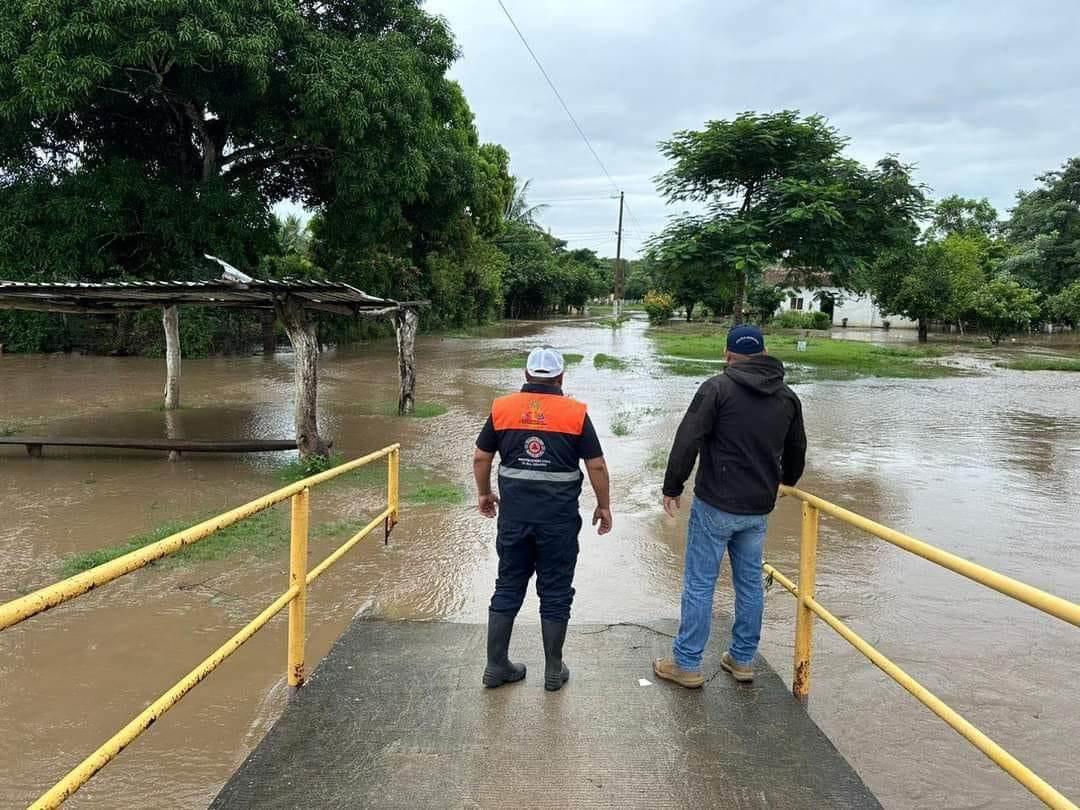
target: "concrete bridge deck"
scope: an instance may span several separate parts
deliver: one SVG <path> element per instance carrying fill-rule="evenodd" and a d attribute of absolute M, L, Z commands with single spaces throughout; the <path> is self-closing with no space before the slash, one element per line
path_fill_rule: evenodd
<path fill-rule="evenodd" d="M 719 669 L 719 656 L 727 641 L 717 632 L 705 661 L 706 674 L 715 676 L 702 690 L 688 691 L 654 678 L 650 661 L 668 652 L 674 624 L 571 626 L 564 652 L 573 677 L 560 693 L 544 692 L 539 626 L 520 624 L 515 633 L 511 656 L 530 667 L 526 681 L 487 692 L 480 686 L 486 627 L 448 623 L 377 622 L 358 620 L 345 632 L 266 737 L 216 798 L 211 808 L 650 808 L 878 808 L 879 803 L 770 668 L 760 661 L 754 685 L 737 685 Z"/>

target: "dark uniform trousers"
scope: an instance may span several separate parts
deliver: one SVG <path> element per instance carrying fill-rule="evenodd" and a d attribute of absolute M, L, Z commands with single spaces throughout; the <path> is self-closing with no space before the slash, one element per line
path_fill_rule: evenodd
<path fill-rule="evenodd" d="M 497 545 L 499 568 L 494 594 L 490 604 L 491 611 L 512 616 L 517 614 L 523 603 L 531 576 L 536 573 L 536 587 L 540 602 L 540 614 L 543 619 L 563 623 L 568 622 L 575 590 L 572 585 L 579 549 L 579 536 L 583 521 L 578 513 L 563 522 L 525 523 L 499 518 Z"/>

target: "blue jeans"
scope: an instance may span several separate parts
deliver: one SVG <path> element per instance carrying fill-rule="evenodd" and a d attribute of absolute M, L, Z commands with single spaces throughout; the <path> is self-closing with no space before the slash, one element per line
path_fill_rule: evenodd
<path fill-rule="evenodd" d="M 764 601 L 762 575 L 763 551 L 768 515 L 736 515 L 719 510 L 695 498 L 691 509 L 686 554 L 680 628 L 673 646 L 674 660 L 681 670 L 700 672 L 703 653 L 710 634 L 714 593 L 725 549 L 729 551 L 735 594 L 735 613 L 730 654 L 737 664 L 749 665 L 755 656 L 760 638 Z"/>

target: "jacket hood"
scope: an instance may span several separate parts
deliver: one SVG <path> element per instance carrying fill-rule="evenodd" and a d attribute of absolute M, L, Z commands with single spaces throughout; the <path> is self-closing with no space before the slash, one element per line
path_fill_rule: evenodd
<path fill-rule="evenodd" d="M 784 388 L 784 379 L 785 371 L 782 362 L 775 358 L 768 355 L 759 356 L 729 364 L 724 372 L 732 381 L 761 395 L 767 396 L 775 394 Z"/>

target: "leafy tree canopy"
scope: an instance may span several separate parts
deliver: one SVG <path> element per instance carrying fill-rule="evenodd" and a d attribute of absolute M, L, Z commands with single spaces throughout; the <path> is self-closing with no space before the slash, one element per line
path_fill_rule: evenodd
<path fill-rule="evenodd" d="M 1003 269 L 1026 283 L 1052 294 L 1080 279 L 1080 157 L 1073 157 L 1059 169 L 1038 176 L 1039 187 L 1032 191 L 1018 193 L 1018 201 L 1006 226 L 1006 231 L 1013 253 L 1003 264 Z"/>
<path fill-rule="evenodd" d="M 706 205 L 706 215 L 678 220 L 653 243 L 670 257 L 685 256 L 714 276 L 709 285 L 717 289 L 726 277 L 734 282 L 733 308 L 737 323 L 742 319 L 747 278 L 757 278 L 766 266 L 782 264 L 795 271 L 828 271 L 839 286 L 850 286 L 880 251 L 908 240 L 917 232 L 916 220 L 925 212 L 924 190 L 912 182 L 910 167 L 889 156 L 870 169 L 843 156 L 847 141 L 820 116 L 801 117 L 797 110 L 774 113 L 744 112 L 732 120 L 709 122 L 702 131 L 682 131 L 659 146 L 673 166 L 658 178 L 658 188 L 671 202 L 692 201 Z M 690 250 L 671 250 L 672 241 L 687 244 L 681 237 L 689 229 L 701 232 Z"/>
<path fill-rule="evenodd" d="M 353 229 L 375 234 L 399 226 L 418 202 L 437 206 L 459 191 L 461 153 L 472 148 L 461 91 L 444 77 L 457 52 L 443 20 L 424 12 L 416 0 L 171 0 L 152 4 L 141 0 L 11 0 L 0 7 L 0 239 L 0 264 L 22 275 L 100 277 L 106 275 L 181 276 L 194 272 L 192 257 L 208 252 L 225 255 L 242 266 L 254 267 L 272 233 L 269 205 L 287 197 L 326 211 L 329 223 L 345 208 Z M 65 235 L 51 248 L 48 236 Z"/>
<path fill-rule="evenodd" d="M 957 195 L 952 195 L 942 199 L 935 204 L 933 218 L 928 229 L 928 235 L 934 238 L 940 238 L 951 235 L 968 235 L 981 236 L 988 239 L 996 236 L 999 228 L 998 213 L 987 198 L 976 200 L 964 198 Z"/>
<path fill-rule="evenodd" d="M 1039 293 L 1023 286 L 1013 278 L 999 277 L 989 281 L 974 291 L 972 298 L 972 309 L 979 324 L 992 343 L 997 344 L 1002 338 L 1015 331 L 1026 328 L 1039 317 L 1040 311 L 1038 302 Z"/>

